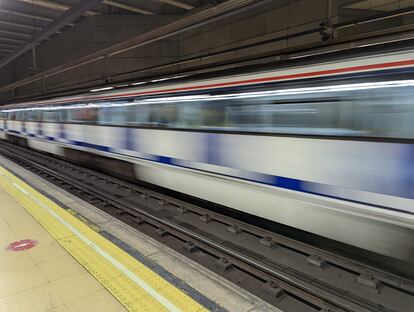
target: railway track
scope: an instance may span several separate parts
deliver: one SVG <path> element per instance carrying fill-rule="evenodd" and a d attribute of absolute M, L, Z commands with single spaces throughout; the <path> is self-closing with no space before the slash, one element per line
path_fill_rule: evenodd
<path fill-rule="evenodd" d="M 51 156 L 0 141 L 0 154 L 93 205 L 109 213 L 198 262 L 284 311 L 360 311 L 365 312 L 414 311 L 414 281 L 382 271 L 288 238 L 239 221 L 209 210 L 88 169 Z"/>

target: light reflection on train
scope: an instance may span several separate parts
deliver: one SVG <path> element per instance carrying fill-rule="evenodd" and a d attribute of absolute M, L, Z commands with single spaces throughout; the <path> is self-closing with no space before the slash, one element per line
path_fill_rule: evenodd
<path fill-rule="evenodd" d="M 414 217 L 414 80 L 410 79 L 414 53 L 407 51 L 397 53 L 243 75 L 188 82 L 176 82 L 125 90 L 11 105 L 2 110 L 2 138 L 25 144 L 33 148 L 73 159 L 94 159 L 92 155 L 115 159 L 128 167 L 111 164 L 113 171 L 177 191 L 382 254 L 412 262 L 414 251 L 413 235 Z"/>

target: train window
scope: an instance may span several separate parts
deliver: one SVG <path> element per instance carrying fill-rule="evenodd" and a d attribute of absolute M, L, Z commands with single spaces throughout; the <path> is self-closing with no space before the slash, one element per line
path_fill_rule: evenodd
<path fill-rule="evenodd" d="M 44 111 L 43 114 L 43 121 L 48 122 L 57 122 L 58 120 L 58 116 L 57 111 L 53 110 L 54 111 Z"/>
<path fill-rule="evenodd" d="M 176 126 L 178 119 L 178 109 L 177 105 L 172 104 L 169 104 L 165 105 L 160 105 L 159 109 L 158 110 L 158 125 L 164 127 L 172 127 Z"/>
<path fill-rule="evenodd" d="M 168 113 L 165 109 L 161 117 L 161 105 L 145 104 L 138 105 L 129 107 L 128 114 L 128 124 L 136 125 L 149 126 L 163 126 L 165 127 L 168 123 Z"/>
<path fill-rule="evenodd" d="M 228 107 L 227 112 L 227 127 L 232 128 L 240 129 L 245 128 L 263 128 L 267 123 L 269 117 L 266 113 L 266 109 L 264 109 L 263 105 L 234 105 Z"/>
<path fill-rule="evenodd" d="M 67 115 L 66 115 L 68 123 L 69 122 L 79 122 L 80 120 L 80 109 L 68 109 L 67 111 Z"/>
<path fill-rule="evenodd" d="M 177 122 L 175 126 L 177 127 L 184 128 L 197 128 L 201 126 L 202 124 L 202 113 L 201 105 L 197 104 L 197 102 L 195 106 L 194 103 L 183 103 L 185 104 L 181 104 L 177 105 L 178 110 L 177 115 Z"/>
<path fill-rule="evenodd" d="M 67 119 L 67 110 L 65 109 L 59 109 L 58 112 L 58 117 L 60 122 L 65 122 Z"/>
<path fill-rule="evenodd" d="M 130 125 L 149 125 L 150 123 L 151 107 L 151 105 L 134 105 L 128 107 L 127 123 Z"/>
<path fill-rule="evenodd" d="M 24 120 L 24 111 L 17 111 L 16 113 L 16 117 L 15 119 L 20 121 Z"/>
<path fill-rule="evenodd" d="M 226 105 L 220 101 L 218 102 L 208 102 L 203 104 L 202 107 L 201 115 L 202 119 L 202 126 L 204 127 L 215 128 L 222 128 L 226 127 Z"/>
<path fill-rule="evenodd" d="M 353 98 L 353 107 L 352 114 L 353 128 L 364 132 L 365 136 L 402 138 L 414 138 L 414 124 L 412 121 L 414 118 L 414 106 L 412 102 L 412 88 L 396 88 L 377 92 L 359 92 L 359 96 Z"/>
<path fill-rule="evenodd" d="M 127 107 L 123 106 L 113 106 L 111 107 L 101 107 L 99 110 L 98 123 L 104 125 L 125 125 L 126 123 Z"/>
<path fill-rule="evenodd" d="M 353 130 L 349 128 L 349 114 L 344 113 L 348 110 L 345 106 L 349 106 L 349 102 L 338 99 L 335 100 L 331 99 L 313 99 L 309 98 L 307 103 L 299 103 L 295 102 L 283 103 L 272 103 L 256 105 L 241 105 L 229 106 L 227 110 L 226 127 L 240 130 L 258 132 L 286 133 L 299 134 L 334 135 L 339 135 L 352 134 Z"/>
<path fill-rule="evenodd" d="M 81 107 L 83 108 L 78 108 L 68 109 L 65 115 L 67 121 L 70 122 L 77 122 L 92 123 L 92 124 L 96 123 L 97 119 L 97 108 L 95 107 Z"/>
<path fill-rule="evenodd" d="M 97 108 L 95 107 L 84 107 L 86 108 L 82 108 L 83 113 L 82 116 L 84 122 L 92 123 L 96 123 L 97 121 Z"/>
<path fill-rule="evenodd" d="M 16 112 L 10 112 L 8 118 L 10 120 L 16 120 Z"/>
<path fill-rule="evenodd" d="M 70 114 L 71 110 L 69 109 L 61 109 L 60 111 L 61 117 L 61 121 L 66 122 L 70 122 Z"/>
<path fill-rule="evenodd" d="M 26 117 L 28 121 L 40 121 L 41 119 L 40 120 L 41 115 L 41 111 L 39 110 L 30 110 L 32 111 L 28 111 Z"/>
<path fill-rule="evenodd" d="M 169 103 L 164 105 L 152 104 L 144 104 L 129 106 L 128 113 L 128 124 L 132 125 L 153 126 L 160 127 L 183 128 L 200 125 L 200 111 L 198 106 L 194 105 L 189 105 L 188 103 L 182 104 L 173 104 Z"/>
<path fill-rule="evenodd" d="M 318 131 L 318 129 L 329 128 L 333 129 L 337 127 L 337 115 L 338 113 L 336 103 L 330 102 L 323 103 L 293 104 L 265 105 L 265 113 L 271 115 L 269 126 L 277 128 L 293 128 L 305 133 Z"/>
<path fill-rule="evenodd" d="M 26 120 L 29 121 L 33 121 L 35 120 L 34 116 L 35 118 L 35 112 L 34 110 L 30 110 L 26 112 Z"/>

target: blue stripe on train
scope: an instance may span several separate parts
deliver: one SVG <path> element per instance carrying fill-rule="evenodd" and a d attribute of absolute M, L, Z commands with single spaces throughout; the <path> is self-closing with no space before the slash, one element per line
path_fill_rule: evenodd
<path fill-rule="evenodd" d="M 273 183 L 271 184 L 274 186 L 292 190 L 304 192 L 303 185 L 303 181 L 296 179 L 286 177 L 276 176 L 272 176 Z"/>
<path fill-rule="evenodd" d="M 170 157 L 162 156 L 155 156 L 157 157 L 155 161 L 165 164 L 174 165 L 174 161 L 176 163 L 175 159 Z"/>
<path fill-rule="evenodd" d="M 83 147 L 95 149 L 101 151 L 110 152 L 111 150 L 111 148 L 109 147 L 95 144 L 79 141 L 72 141 L 72 143 L 73 145 Z"/>

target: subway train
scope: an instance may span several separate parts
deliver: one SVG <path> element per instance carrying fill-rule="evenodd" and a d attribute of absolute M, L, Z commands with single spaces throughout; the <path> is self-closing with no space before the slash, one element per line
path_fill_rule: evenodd
<path fill-rule="evenodd" d="M 414 50 L 364 54 L 323 60 L 294 62 L 261 70 L 204 78 L 184 77 L 131 83 L 127 88 L 105 88 L 77 95 L 10 104 L 1 107 L 0 138 L 26 145 L 31 148 L 72 160 L 104 165 L 115 173 L 152 184 L 354 246 L 412 263 L 414 256 Z"/>

